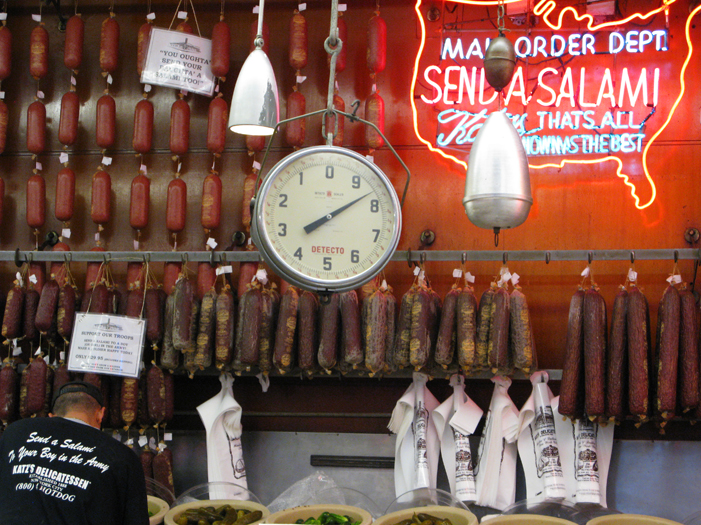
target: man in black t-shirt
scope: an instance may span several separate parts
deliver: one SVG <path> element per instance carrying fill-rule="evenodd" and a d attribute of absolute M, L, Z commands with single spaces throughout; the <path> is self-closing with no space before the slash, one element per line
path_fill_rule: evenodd
<path fill-rule="evenodd" d="M 99 430 L 105 412 L 100 391 L 93 385 L 82 382 L 72 382 L 61 387 L 55 396 L 50 418 L 41 417 L 21 420 L 9 425 L 0 438 L 0 525 L 149 525 L 147 499 L 143 472 L 138 457 L 126 446 Z"/>

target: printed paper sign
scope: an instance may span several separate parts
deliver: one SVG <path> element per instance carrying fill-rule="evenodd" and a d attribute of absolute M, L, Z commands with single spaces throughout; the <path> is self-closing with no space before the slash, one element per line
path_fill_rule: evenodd
<path fill-rule="evenodd" d="M 142 83 L 159 85 L 205 95 L 212 96 L 214 90 L 215 78 L 211 70 L 211 40 L 181 32 L 152 28 L 150 42 L 145 65 L 141 77 Z"/>
<path fill-rule="evenodd" d="M 77 313 L 75 319 L 68 364 L 68 370 L 78 372 L 89 372 L 138 378 L 142 358 L 144 337 L 146 326 L 146 320 L 137 318 L 103 314 Z"/>

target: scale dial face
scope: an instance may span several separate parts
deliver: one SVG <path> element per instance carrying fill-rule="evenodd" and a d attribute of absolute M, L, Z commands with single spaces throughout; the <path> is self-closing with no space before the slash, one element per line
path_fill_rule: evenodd
<path fill-rule="evenodd" d="M 266 177 L 256 199 L 253 217 L 252 237 L 263 258 L 281 278 L 304 289 L 315 291 L 345 291 L 356 288 L 369 281 L 382 270 L 396 249 L 401 229 L 400 203 L 392 184 L 379 168 L 362 156 L 350 150 L 332 146 L 317 146 L 297 151 L 281 160 Z"/>

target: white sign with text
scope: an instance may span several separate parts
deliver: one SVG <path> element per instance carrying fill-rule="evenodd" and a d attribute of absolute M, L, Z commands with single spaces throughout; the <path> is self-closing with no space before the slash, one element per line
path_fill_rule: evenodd
<path fill-rule="evenodd" d="M 211 40 L 182 32 L 153 28 L 151 34 L 146 61 L 141 76 L 141 83 L 158 85 L 210 96 L 214 93 L 215 78 L 211 70 Z"/>
<path fill-rule="evenodd" d="M 68 370 L 76 372 L 89 372 L 138 378 L 143 352 L 146 320 L 137 318 L 103 314 L 77 313 L 75 319 L 68 364 Z"/>

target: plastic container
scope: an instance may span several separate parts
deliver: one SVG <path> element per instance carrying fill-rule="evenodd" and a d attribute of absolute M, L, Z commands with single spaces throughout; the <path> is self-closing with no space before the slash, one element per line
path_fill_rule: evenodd
<path fill-rule="evenodd" d="M 261 523 L 269 516 L 269 512 L 267 508 L 261 504 L 256 502 L 250 501 L 223 499 L 213 499 L 211 500 L 196 500 L 176 505 L 167 512 L 164 518 L 164 525 L 176 525 L 177 520 L 184 511 L 193 508 L 199 508 L 207 506 L 217 507 L 228 504 L 238 509 L 246 509 L 252 511 L 260 510 L 262 514 L 261 519 L 252 523 Z"/>
<path fill-rule="evenodd" d="M 317 518 L 324 512 L 328 512 L 344 516 L 348 516 L 353 522 L 360 521 L 360 525 L 369 525 L 374 522 L 371 514 L 367 511 L 361 508 L 347 505 L 320 504 L 314 505 L 305 505 L 280 511 L 270 515 L 264 522 L 271 524 L 293 524 L 299 519 L 306 520 L 309 518 Z"/>
<path fill-rule="evenodd" d="M 169 506 L 173 504 L 175 500 L 175 496 L 166 486 L 152 478 L 146 477 L 145 479 L 147 496 L 151 496 L 166 502 Z"/>
<path fill-rule="evenodd" d="M 440 489 L 421 488 L 406 492 L 398 497 L 389 505 L 384 514 L 386 515 L 400 510 L 411 509 L 419 507 L 436 506 L 452 507 L 461 509 L 468 510 L 467 506 L 456 498 L 450 493 Z"/>
<path fill-rule="evenodd" d="M 617 514 L 619 515 L 603 516 L 595 518 L 589 521 L 587 525 L 683 525 L 678 522 L 671 520 L 644 515 L 628 514 Z"/>
<path fill-rule="evenodd" d="M 578 503 L 574 505 L 578 511 L 576 518 L 577 523 L 587 524 L 591 520 L 598 517 L 621 514 L 621 512 L 614 509 L 607 508 L 600 505 L 587 503 L 586 504 Z"/>
<path fill-rule="evenodd" d="M 262 508 L 263 506 L 259 498 L 252 492 L 243 486 L 227 482 L 211 482 L 192 487 L 181 494 L 173 504 L 172 506 L 176 506 L 185 503 L 197 501 L 216 500 L 250 501 L 259 504 Z"/>
<path fill-rule="evenodd" d="M 303 505 L 346 505 L 359 508 L 368 512 L 374 520 L 382 516 L 383 512 L 373 500 L 365 494 L 357 490 L 346 487 L 330 487 L 317 492 L 307 500 L 303 502 Z"/>
<path fill-rule="evenodd" d="M 501 516 L 513 516 L 517 515 L 530 516 L 536 516 L 540 519 L 545 517 L 561 519 L 567 522 L 583 525 L 585 524 L 578 517 L 579 512 L 573 503 L 565 500 L 527 500 L 517 501 L 502 512 Z M 531 523 L 528 521 L 520 521 L 517 523 Z M 507 520 L 500 523 L 509 523 Z"/>
<path fill-rule="evenodd" d="M 487 519 L 483 519 L 482 523 L 486 523 L 492 525 L 577 525 L 576 523 L 569 520 L 550 516 L 531 514 L 532 515 L 520 514 L 516 514 L 512 515 L 500 515 Z"/>

